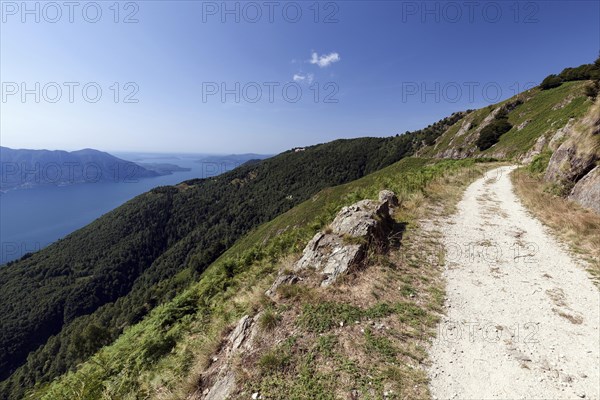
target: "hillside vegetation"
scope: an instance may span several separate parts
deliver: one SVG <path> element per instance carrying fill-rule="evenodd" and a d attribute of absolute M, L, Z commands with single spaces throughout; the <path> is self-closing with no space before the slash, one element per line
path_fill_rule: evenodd
<path fill-rule="evenodd" d="M 393 137 L 345 140 L 289 151 L 267 160 L 249 163 L 216 178 L 192 180 L 173 186 L 157 188 L 134 199 L 47 248 L 0 268 L 0 391 L 0 398 L 87 399 L 184 398 L 202 388 L 202 376 L 232 323 L 242 315 L 269 314 L 264 327 L 273 327 L 284 321 L 307 340 L 295 337 L 248 363 L 252 367 L 244 373 L 249 383 L 239 391 L 284 392 L 288 398 L 331 398 L 333 392 L 347 393 L 350 386 L 369 397 L 380 398 L 390 384 L 405 398 L 426 395 L 423 376 L 402 366 L 423 361 L 423 351 L 415 346 L 430 336 L 444 293 L 437 280 L 437 263 L 410 252 L 410 260 L 391 260 L 373 256 L 374 271 L 381 271 L 366 287 L 375 295 L 363 304 L 353 303 L 350 287 L 343 303 L 321 292 L 289 293 L 275 305 L 262 295 L 278 271 L 294 260 L 314 233 L 327 227 L 341 207 L 365 198 L 375 198 L 379 189 L 393 189 L 401 199 L 395 218 L 407 228 L 400 245 L 431 254 L 435 252 L 428 238 L 420 238 L 416 222 L 423 213 L 446 213 L 457 200 L 461 189 L 497 159 L 548 165 L 548 140 L 576 121 L 583 121 L 593 103 L 589 81 L 563 81 L 552 88 L 535 88 L 500 103 L 475 111 L 455 114 L 424 129 Z M 331 337 L 333 325 L 320 323 L 331 315 L 344 317 L 343 323 L 398 317 L 402 323 L 391 337 L 365 330 L 356 340 L 364 345 L 364 354 L 378 353 L 385 368 L 360 363 L 339 347 L 340 339 Z M 332 371 L 310 369 L 325 354 L 345 354 L 333 361 Z M 383 288 L 386 281 L 407 279 L 400 294 L 391 295 Z M 319 299 L 332 306 L 319 309 Z M 320 321 L 318 329 L 311 325 L 315 318 Z M 363 376 L 374 377 L 365 383 Z"/>
<path fill-rule="evenodd" d="M 36 383 L 46 382 L 72 368 L 118 337 L 124 328 L 139 321 L 156 306 L 169 299 L 199 277 L 207 267 L 244 234 L 306 200 L 324 188 L 350 182 L 391 164 L 412 153 L 425 141 L 431 141 L 465 114 L 459 112 L 425 129 L 397 137 L 342 140 L 307 148 L 303 151 L 290 151 L 263 161 L 249 164 L 215 178 L 188 181 L 176 186 L 157 188 L 132 200 L 83 228 L 46 248 L 0 269 L 0 379 L 6 379 L 0 386 L 0 397 L 16 399 Z"/>
<path fill-rule="evenodd" d="M 400 316 L 406 325 L 397 335 L 411 334 L 424 339 L 429 336 L 443 297 L 443 291 L 437 282 L 424 280 L 426 275 L 432 272 L 416 250 L 412 255 L 416 259 L 387 261 L 385 270 L 394 275 L 405 275 L 400 279 L 405 282 L 401 298 L 385 299 L 366 293 L 369 304 L 360 306 L 340 301 L 314 291 L 305 292 L 300 288 L 283 295 L 289 300 L 273 305 L 262 295 L 274 278 L 275 273 L 286 266 L 290 257 L 295 258 L 315 232 L 326 227 L 341 207 L 362 199 L 376 197 L 379 189 L 388 188 L 398 193 L 402 206 L 395 219 L 408 225 L 408 235 L 416 232 L 416 219 L 424 214 L 431 203 L 452 208 L 451 193 L 458 200 L 462 186 L 479 176 L 483 168 L 471 160 L 430 162 L 424 159 L 405 159 L 396 164 L 352 183 L 324 190 L 312 198 L 256 230 L 237 243 L 205 271 L 201 279 L 170 302 L 157 307 L 144 321 L 128 329 L 113 345 L 104 348 L 73 373 L 69 373 L 56 382 L 35 392 L 32 398 L 51 399 L 145 398 L 168 399 L 184 398 L 200 384 L 202 372 L 211 362 L 213 352 L 217 351 L 228 326 L 245 314 L 254 314 L 265 306 L 272 315 L 263 318 L 268 337 L 270 324 L 278 327 L 281 319 L 300 312 L 300 316 L 293 321 L 295 336 L 281 343 L 280 347 L 266 352 L 246 368 L 258 372 L 243 390 L 259 390 L 270 398 L 332 398 L 336 390 L 348 390 L 341 381 L 336 381 L 337 371 L 317 372 L 316 360 L 334 351 L 338 342 L 334 328 L 340 318 L 348 324 L 367 317 L 381 319 L 395 315 Z M 402 362 L 386 363 L 385 368 L 370 371 L 371 365 L 340 355 L 339 367 L 347 370 L 352 386 L 357 385 L 366 394 L 373 390 L 381 396 L 385 379 L 401 385 L 404 376 L 420 385 L 416 393 L 424 393 L 423 378 L 419 373 L 411 377 Z M 364 352 L 381 352 L 384 360 L 400 351 L 406 351 L 408 359 L 422 357 L 422 351 L 414 348 L 397 348 L 390 338 L 381 338 L 379 334 L 367 333 Z M 376 387 L 372 388 L 361 377 L 369 373 L 375 374 Z M 418 292 L 428 300 L 424 303 L 411 300 L 410 294 Z"/>

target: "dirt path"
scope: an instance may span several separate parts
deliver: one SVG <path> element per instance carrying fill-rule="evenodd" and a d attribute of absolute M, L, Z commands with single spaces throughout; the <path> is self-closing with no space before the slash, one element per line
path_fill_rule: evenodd
<path fill-rule="evenodd" d="M 443 240 L 447 252 L 445 276 L 447 283 L 446 317 L 441 321 L 437 338 L 431 349 L 432 366 L 429 371 L 431 393 L 437 399 L 600 399 L 600 292 L 590 281 L 587 274 L 541 224 L 526 211 L 512 190 L 509 172 L 515 167 L 502 167 L 489 173 L 467 189 L 455 215 L 442 224 Z"/>

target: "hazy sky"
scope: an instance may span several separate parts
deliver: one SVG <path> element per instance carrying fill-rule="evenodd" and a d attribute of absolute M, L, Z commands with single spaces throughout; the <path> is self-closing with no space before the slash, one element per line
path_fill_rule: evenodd
<path fill-rule="evenodd" d="M 274 153 L 293 147 L 358 136 L 385 136 L 421 128 L 455 111 L 481 107 L 507 97 L 566 67 L 594 61 L 600 47 L 600 7 L 598 1 L 408 2 L 401 1 L 269 2 L 136 1 L 132 2 L 26 2 L 2 1 L 1 50 L 1 145 L 16 148 L 78 149 L 88 147 L 109 151 L 238 152 Z"/>

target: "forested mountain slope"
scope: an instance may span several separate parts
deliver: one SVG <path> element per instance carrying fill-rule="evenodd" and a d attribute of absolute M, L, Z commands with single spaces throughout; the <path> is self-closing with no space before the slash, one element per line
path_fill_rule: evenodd
<path fill-rule="evenodd" d="M 296 151 L 290 151 L 264 161 L 249 164 L 215 178 L 189 181 L 176 186 L 158 188 L 136 198 L 45 249 L 0 268 L 0 380 L 10 377 L 1 387 L 1 397 L 19 398 L 27 387 L 46 381 L 74 366 L 117 337 L 125 327 L 137 322 L 152 308 L 170 298 L 202 273 L 204 269 L 245 233 L 295 206 L 324 188 L 352 181 L 393 163 L 410 154 L 424 142 L 431 142 L 465 114 L 457 113 L 423 130 L 395 137 L 341 140 Z"/>
<path fill-rule="evenodd" d="M 94 387 L 83 381 L 92 398 L 118 374 L 129 383 L 137 379 L 137 374 L 152 368 L 177 345 L 182 333 L 174 328 L 181 329 L 191 323 L 201 324 L 203 318 L 230 306 L 220 303 L 237 275 L 244 273 L 256 261 L 265 262 L 302 247 L 307 234 L 321 227 L 343 205 L 383 187 L 397 185 L 408 194 L 421 194 L 423 186 L 434 177 L 443 177 L 444 168 L 469 166 L 473 163 L 444 163 L 425 169 L 428 159 L 398 161 L 410 155 L 439 158 L 493 157 L 518 161 L 542 156 L 542 150 L 535 147 L 539 138 L 564 127 L 571 120 L 584 116 L 593 104 L 589 81 L 564 83 L 548 88 L 536 88 L 499 104 L 475 111 L 455 114 L 422 130 L 393 137 L 343 140 L 286 152 L 267 160 L 249 163 L 216 178 L 188 181 L 175 186 L 158 188 L 136 198 L 45 249 L 0 269 L 0 380 L 0 398 L 19 399 L 34 385 L 40 386 L 87 360 L 103 346 L 113 343 L 127 327 L 131 327 L 118 343 L 128 349 L 118 363 L 106 359 L 106 369 L 86 366 L 102 376 L 93 379 Z M 276 225 L 266 238 L 278 237 L 290 227 L 302 227 L 264 246 L 255 238 Z M 235 262 L 212 263 L 228 250 Z M 185 351 L 177 356 L 182 368 L 191 368 Z M 200 288 L 179 295 L 194 282 L 199 282 Z M 322 190 L 363 179 L 345 189 L 337 188 Z M 138 388 L 121 387 L 129 395 Z M 144 336 L 142 346 L 131 338 Z M 336 195 L 332 201 L 323 201 L 331 192 Z M 286 212 L 275 224 L 267 222 Z M 143 318 L 156 309 L 153 320 Z M 395 182 L 401 173 L 406 182 Z M 249 237 L 245 235 L 266 222 Z M 212 264 L 211 275 L 206 275 L 206 269 Z M 371 175 L 387 167 L 384 173 Z M 120 353 L 108 350 L 112 357 Z M 64 393 L 59 385 L 57 393 Z"/>

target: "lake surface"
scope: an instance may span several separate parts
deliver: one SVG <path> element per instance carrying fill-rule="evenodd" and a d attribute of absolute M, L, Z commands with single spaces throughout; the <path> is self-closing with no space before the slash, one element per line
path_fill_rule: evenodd
<path fill-rule="evenodd" d="M 213 176 L 236 167 L 240 162 L 229 162 L 226 157 L 220 162 L 197 163 L 204 155 L 147 155 L 132 153 L 113 153 L 118 157 L 129 161 L 149 163 L 168 163 L 191 169 L 190 171 L 175 172 L 171 175 L 143 179 L 133 182 L 90 183 L 59 187 L 54 185 L 29 189 L 15 190 L 0 194 L 0 239 L 1 245 L 0 264 L 19 258 L 26 253 L 38 250 L 80 228 L 136 196 L 159 186 L 176 184 L 189 179 Z"/>

